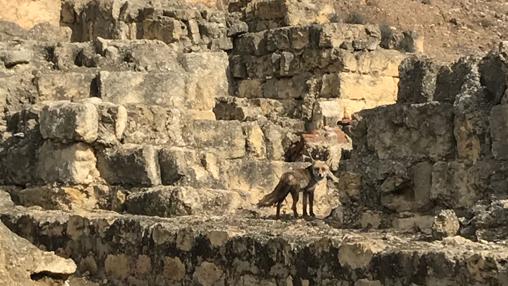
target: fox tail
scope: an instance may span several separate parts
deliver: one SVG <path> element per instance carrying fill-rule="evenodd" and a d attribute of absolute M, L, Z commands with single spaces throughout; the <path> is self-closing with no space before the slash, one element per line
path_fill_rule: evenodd
<path fill-rule="evenodd" d="M 272 192 L 264 196 L 257 204 L 258 207 L 269 207 L 274 205 L 284 200 L 289 193 L 290 192 L 290 188 L 286 183 L 281 180 Z"/>

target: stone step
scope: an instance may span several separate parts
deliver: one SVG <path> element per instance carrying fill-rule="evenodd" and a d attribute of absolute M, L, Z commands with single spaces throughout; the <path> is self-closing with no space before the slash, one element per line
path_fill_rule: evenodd
<path fill-rule="evenodd" d="M 1 219 L 9 228 L 41 248 L 54 251 L 61 256 L 72 258 L 78 266 L 78 275 L 86 275 L 97 282 L 107 279 L 108 283 L 128 285 L 167 285 L 176 283 L 210 285 L 220 284 L 237 285 L 332 285 L 342 284 L 369 285 L 422 283 L 427 284 L 501 284 L 505 282 L 507 252 L 504 245 L 485 242 L 478 243 L 459 237 L 446 238 L 441 241 L 427 242 L 407 234 L 378 232 L 363 232 L 332 228 L 316 221 L 281 221 L 263 220 L 244 217 L 192 216 L 167 219 L 109 213 L 83 213 L 79 215 L 58 211 L 44 211 L 19 207 L 15 209 L 3 209 Z"/>

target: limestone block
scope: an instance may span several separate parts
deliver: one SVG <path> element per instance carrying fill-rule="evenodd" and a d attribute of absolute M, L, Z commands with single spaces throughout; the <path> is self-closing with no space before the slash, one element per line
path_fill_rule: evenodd
<path fill-rule="evenodd" d="M 436 88 L 434 96 L 434 100 L 453 103 L 458 95 L 461 93 L 463 86 L 472 80 L 476 80 L 478 73 L 478 66 L 479 58 L 470 56 L 472 57 L 465 57 L 460 59 L 456 62 L 449 66 L 444 66 L 439 69 L 436 81 Z"/>
<path fill-rule="evenodd" d="M 478 178 L 480 172 L 476 169 L 467 167 L 464 162 L 456 161 L 442 162 L 437 162 L 433 165 L 432 174 L 431 198 L 439 204 L 444 206 L 465 207 L 473 207 L 481 192 L 475 187 L 481 183 Z"/>
<path fill-rule="evenodd" d="M 242 129 L 242 124 L 238 121 L 226 121 L 204 120 L 194 120 L 184 127 L 184 137 L 187 142 L 191 146 L 199 147 L 205 150 L 209 150 L 227 158 L 240 158 L 246 155 L 246 138 Z"/>
<path fill-rule="evenodd" d="M 402 62 L 399 69 L 400 77 L 399 88 L 397 98 L 397 102 L 404 103 L 422 103 L 432 101 L 436 90 L 436 83 L 437 77 L 440 67 L 430 59 L 425 57 L 418 57 L 414 56 L 406 59 Z"/>
<path fill-rule="evenodd" d="M 187 35 L 187 28 L 185 24 L 173 18 L 167 17 L 163 17 L 155 19 L 148 19 L 144 21 L 142 26 L 143 30 L 143 39 L 155 39 L 160 40 L 166 43 L 171 43 L 179 40 L 182 36 Z"/>
<path fill-rule="evenodd" d="M 254 79 L 248 79 L 250 80 L 245 80 L 239 81 L 238 86 L 238 96 L 244 98 L 259 98 L 263 97 L 262 87 L 262 83 L 260 80 Z"/>
<path fill-rule="evenodd" d="M 138 104 L 134 105 L 126 105 L 127 113 L 127 123 L 123 135 L 124 143 L 141 144 L 166 145 L 183 146 L 184 142 L 182 135 L 182 115 L 180 111 L 176 109 L 150 105 L 143 105 Z"/>
<path fill-rule="evenodd" d="M 492 140 L 492 153 L 496 159 L 504 160 L 508 159 L 508 140 L 507 142 L 508 134 L 508 104 L 494 106 L 491 110 L 489 118 L 490 128 L 490 133 Z"/>
<path fill-rule="evenodd" d="M 339 79 L 340 85 L 338 97 L 342 99 L 371 101 L 378 102 L 378 105 L 385 104 L 394 104 L 397 97 L 398 86 L 399 82 L 398 78 L 386 76 L 380 76 L 364 75 L 352 73 L 339 73 Z"/>
<path fill-rule="evenodd" d="M 47 210 L 91 210 L 96 208 L 98 202 L 94 192 L 94 187 L 66 187 L 38 186 L 24 189 L 13 193 L 16 203 L 27 207 L 34 206 L 39 206 Z"/>
<path fill-rule="evenodd" d="M 90 143 L 96 141 L 98 134 L 98 113 L 96 108 L 93 104 L 87 103 L 73 103 L 65 101 L 59 101 L 45 105 L 40 116 L 40 131 L 44 139 L 52 139 L 64 142 L 80 141 Z"/>
<path fill-rule="evenodd" d="M 123 134 L 126 128 L 128 115 L 125 107 L 106 102 L 102 102 L 95 104 L 97 108 L 99 116 L 99 122 L 97 143 L 105 145 L 113 145 L 118 144 L 121 139 L 123 138 Z"/>
<path fill-rule="evenodd" d="M 395 105 L 380 107 L 366 112 L 363 120 L 367 125 L 367 144 L 371 150 L 375 152 L 380 159 L 392 159 L 416 160 L 416 158 L 432 158 L 435 160 L 441 158 L 446 158 L 455 153 L 455 140 L 453 134 L 453 113 L 450 105 L 433 103 L 406 106 L 404 105 Z"/>
<path fill-rule="evenodd" d="M 368 52 L 357 52 L 355 53 L 347 51 L 342 53 L 341 57 L 343 65 L 343 70 L 348 72 L 365 74 L 398 77 L 399 75 L 399 66 L 401 63 L 407 56 L 400 52 L 393 50 L 380 50 Z"/>
<path fill-rule="evenodd" d="M 99 74 L 99 86 L 101 98 L 105 101 L 111 102 L 117 104 L 147 104 L 171 107 L 179 107 L 183 106 L 183 96 L 185 93 L 185 80 L 183 76 L 174 72 L 156 73 L 132 72 L 115 72 L 101 71 Z"/>
<path fill-rule="evenodd" d="M 338 48 L 344 45 L 353 44 L 353 41 L 361 41 L 366 43 L 370 47 L 376 47 L 380 44 L 381 38 L 381 34 L 378 27 L 371 25 L 346 24 L 340 23 L 331 23 L 323 25 L 319 40 L 319 47 L 324 48 L 331 48 L 335 47 Z"/>
<path fill-rule="evenodd" d="M 246 149 L 248 153 L 254 157 L 260 158 L 264 157 L 266 153 L 265 140 L 263 132 L 259 125 L 256 123 L 251 123 L 249 124 L 244 124 L 243 129 L 244 133 L 246 137 Z"/>
<path fill-rule="evenodd" d="M 375 255 L 383 251 L 386 247 L 382 242 L 368 239 L 367 238 L 351 236 L 344 239 L 339 249 L 339 261 L 342 266 L 347 266 L 353 269 L 363 268 L 367 268 Z"/>
<path fill-rule="evenodd" d="M 314 107 L 312 120 L 314 129 L 318 129 L 325 126 L 336 127 L 339 120 L 341 120 L 344 116 L 344 112 L 345 108 L 344 108 L 342 100 L 338 99 L 333 100 L 320 100 L 315 103 Z"/>
<path fill-rule="evenodd" d="M 161 171 L 161 176 L 162 184 L 167 185 L 172 185 L 176 184 L 196 186 L 195 187 L 202 185 L 212 185 L 212 175 L 202 163 L 200 159 L 200 154 L 197 154 L 194 150 L 175 147 L 169 148 L 162 148 L 159 153 L 159 163 Z"/>
<path fill-rule="evenodd" d="M 101 176 L 110 184 L 132 186 L 145 186 L 160 185 L 161 181 L 157 150 L 153 146 L 147 145 L 142 146 L 136 145 L 123 145 L 113 149 L 106 149 L 98 153 L 97 165 Z"/>
<path fill-rule="evenodd" d="M 303 26 L 316 23 L 320 24 L 327 23 L 334 12 L 333 2 L 328 0 L 320 0 L 296 2 L 280 0 L 269 1 L 263 0 L 251 1 L 247 6 L 248 15 L 247 16 L 247 22 L 251 31 L 259 31 L 268 29 L 289 26 Z"/>
<path fill-rule="evenodd" d="M 453 210 L 447 209 L 449 210 L 444 210 L 440 211 L 438 215 L 435 218 L 432 227 L 432 235 L 434 239 L 442 239 L 445 237 L 454 236 L 459 232 L 460 224 L 458 218 Z"/>
<path fill-rule="evenodd" d="M 486 87 L 494 103 L 499 103 L 508 87 L 508 59 L 501 54 L 497 53 L 490 53 L 481 60 L 478 67 L 480 72 L 481 80 L 482 85 Z"/>
<path fill-rule="evenodd" d="M 36 170 L 37 176 L 45 183 L 53 183 L 55 182 L 67 184 L 88 184 L 94 182 L 98 174 L 96 163 L 97 161 L 92 148 L 84 143 L 77 143 L 68 145 L 64 144 L 54 143 L 50 141 L 45 141 L 39 151 L 39 156 Z"/>
<path fill-rule="evenodd" d="M 43 101 L 48 100 L 54 101 L 57 100 L 73 100 L 87 98 L 93 95 L 92 90 L 92 81 L 96 78 L 96 73 L 67 72 L 63 73 L 56 73 L 43 73 L 35 77 L 35 80 L 39 95 L 39 100 Z"/>
<path fill-rule="evenodd" d="M 308 89 L 307 82 L 309 75 L 302 74 L 289 78 L 273 78 L 266 81 L 263 86 L 263 98 L 281 99 L 302 98 L 306 93 Z"/>
<path fill-rule="evenodd" d="M 173 187 L 165 186 L 148 189 L 144 189 L 128 196 L 125 203 L 126 212 L 133 214 L 167 217 L 209 213 L 218 215 L 232 212 L 242 201 L 238 193 L 224 190 L 203 188 L 197 189 L 190 187 L 182 187 L 184 186 Z"/>

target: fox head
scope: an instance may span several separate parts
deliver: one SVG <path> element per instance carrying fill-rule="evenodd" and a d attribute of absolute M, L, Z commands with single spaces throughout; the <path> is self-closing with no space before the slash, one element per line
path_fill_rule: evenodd
<path fill-rule="evenodd" d="M 317 161 L 313 161 L 311 169 L 314 177 L 315 178 L 319 180 L 321 180 L 327 177 L 329 174 L 330 173 L 328 165 L 323 161 L 315 160 Z"/>

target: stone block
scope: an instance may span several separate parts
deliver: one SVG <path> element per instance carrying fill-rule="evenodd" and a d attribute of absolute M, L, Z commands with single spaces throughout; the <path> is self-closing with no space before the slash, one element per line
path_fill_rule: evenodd
<path fill-rule="evenodd" d="M 442 158 L 448 158 L 454 154 L 455 150 L 455 140 L 453 134 L 453 114 L 451 105 L 434 103 L 426 103 L 428 104 L 409 105 L 394 105 L 382 107 L 366 111 L 362 120 L 367 124 L 367 132 L 366 136 L 369 149 L 375 152 L 380 159 L 405 160 L 410 161 L 428 158 L 435 160 Z"/>
<path fill-rule="evenodd" d="M 263 97 L 262 85 L 262 81 L 255 79 L 248 79 L 250 80 L 245 80 L 239 81 L 238 86 L 238 96 L 244 98 L 259 98 Z"/>
<path fill-rule="evenodd" d="M 152 186 L 161 184 L 160 172 L 157 149 L 152 146 L 148 145 L 141 146 L 137 145 L 123 145 L 113 149 L 106 149 L 98 153 L 97 166 L 99 170 L 101 177 L 105 179 L 108 184 L 131 186 Z"/>
<path fill-rule="evenodd" d="M 479 59 L 475 57 L 465 57 L 460 59 L 456 62 L 449 66 L 444 66 L 439 69 L 436 81 L 436 87 L 434 96 L 434 100 L 453 103 L 458 95 L 462 92 L 462 88 L 469 82 L 477 80 L 478 74 L 478 65 Z"/>
<path fill-rule="evenodd" d="M 125 203 L 126 212 L 133 214 L 154 216 L 167 217 L 186 215 L 204 214 L 207 213 L 218 215 L 230 212 L 242 202 L 237 192 L 223 190 L 202 188 L 198 189 L 180 186 L 176 187 L 170 186 L 163 187 L 159 187 L 141 190 L 128 196 Z"/>
<path fill-rule="evenodd" d="M 380 50 L 365 52 L 350 52 L 348 51 L 341 53 L 341 58 L 343 66 L 343 70 L 347 72 L 382 76 L 399 77 L 399 67 L 401 63 L 407 56 L 400 52 L 393 50 Z"/>
<path fill-rule="evenodd" d="M 402 62 L 399 69 L 400 79 L 397 98 L 397 102 L 404 103 L 421 103 L 433 101 L 434 94 L 436 90 L 436 83 L 437 77 L 440 67 L 430 59 L 425 57 L 420 57 L 414 56 L 406 59 Z"/>
<path fill-rule="evenodd" d="M 43 186 L 38 186 L 36 187 L 32 187 L 20 190 L 12 194 L 16 203 L 27 207 L 34 206 L 38 206 L 48 210 L 63 210 L 67 211 L 76 210 L 94 210 L 97 206 L 97 199 L 95 196 L 93 187 L 65 187 Z"/>
<path fill-rule="evenodd" d="M 155 73 L 135 72 L 117 72 L 101 71 L 99 74 L 99 85 L 100 95 L 103 100 L 117 104 L 143 104 L 156 105 L 168 107 L 181 107 L 183 104 L 183 96 L 186 92 L 185 87 L 186 86 L 184 76 L 175 72 Z"/>
<path fill-rule="evenodd" d="M 242 125 L 239 121 L 226 121 L 204 120 L 193 120 L 184 127 L 184 138 L 189 146 L 192 146 L 213 152 L 218 154 L 224 158 L 240 158 L 246 156 L 246 137 L 243 132 Z"/>
<path fill-rule="evenodd" d="M 94 104 L 97 108 L 99 116 L 99 120 L 98 135 L 96 142 L 100 144 L 109 146 L 119 144 L 123 137 L 123 134 L 126 128 L 128 115 L 125 107 L 106 102 L 102 102 Z"/>
<path fill-rule="evenodd" d="M 490 130 L 490 135 L 492 139 L 492 153 L 496 159 L 503 160 L 508 159 L 508 104 L 501 105 L 497 105 L 492 108 L 489 116 Z"/>
<path fill-rule="evenodd" d="M 479 176 L 481 172 L 478 168 L 466 166 L 465 162 L 455 161 L 446 162 L 441 161 L 434 164 L 432 170 L 432 175 L 431 198 L 433 200 L 439 205 L 446 207 L 453 206 L 454 208 L 463 207 L 472 207 L 478 199 L 481 191 L 478 187 L 484 184 L 480 180 Z"/>
<path fill-rule="evenodd" d="M 98 175 L 96 167 L 97 161 L 92 148 L 84 143 L 66 144 L 54 143 L 50 141 L 45 141 L 39 151 L 39 155 L 36 170 L 37 177 L 44 183 L 84 184 L 89 184 L 95 181 Z"/>
<path fill-rule="evenodd" d="M 45 105 L 40 116 L 40 130 L 41 134 L 44 139 L 51 139 L 66 143 L 67 142 L 80 141 L 88 143 L 92 143 L 97 139 L 98 133 L 98 124 L 99 118 L 97 110 L 93 104 L 87 103 L 75 103 L 64 101 L 59 101 Z"/>
<path fill-rule="evenodd" d="M 148 19 L 142 22 L 143 39 L 155 39 L 160 40 L 166 43 L 170 43 L 175 42 L 181 39 L 182 37 L 187 35 L 187 28 L 185 24 L 173 18 L 167 17 L 163 17 L 155 19 Z"/>
<path fill-rule="evenodd" d="M 333 100 L 320 100 L 315 103 L 313 113 L 312 120 L 312 124 L 314 129 L 319 129 L 325 126 L 336 127 L 338 122 L 344 117 L 344 108 L 342 104 L 342 100 L 338 99 Z"/>
<path fill-rule="evenodd" d="M 324 48 L 337 48 L 352 45 L 354 41 L 359 42 L 363 42 L 366 44 L 365 49 L 368 47 L 373 47 L 369 49 L 375 49 L 380 44 L 381 38 L 381 34 L 378 27 L 371 25 L 348 24 L 338 23 L 331 23 L 323 25 L 319 40 L 319 47 Z"/>
<path fill-rule="evenodd" d="M 498 53 L 492 52 L 482 59 L 479 64 L 479 69 L 481 80 L 482 85 L 485 86 L 491 98 L 494 103 L 499 103 L 504 95 L 508 87 L 508 59 L 503 55 Z"/>
<path fill-rule="evenodd" d="M 182 115 L 180 111 L 176 109 L 150 105 L 143 105 L 138 104 L 134 105 L 126 105 L 127 113 L 127 123 L 123 135 L 124 143 L 139 144 L 167 145 L 182 146 L 185 144 L 182 136 Z"/>
<path fill-rule="evenodd" d="M 243 130 L 246 137 L 246 150 L 248 154 L 254 157 L 259 158 L 263 158 L 266 153 L 265 140 L 263 132 L 259 125 L 256 123 L 249 123 L 243 125 Z"/>
<path fill-rule="evenodd" d="M 188 185 L 196 187 L 207 184 L 212 187 L 213 183 L 213 174 L 208 170 L 211 166 L 206 166 L 206 160 L 201 160 L 204 156 L 191 149 L 187 149 L 175 147 L 164 148 L 159 151 L 159 162 L 161 173 L 162 184 L 167 185 Z"/>
<path fill-rule="evenodd" d="M 444 210 L 440 211 L 438 215 L 435 218 L 432 227 L 432 235 L 434 239 L 442 239 L 446 237 L 454 236 L 459 232 L 460 224 L 458 218 L 453 210 L 447 209 L 449 210 Z"/>
<path fill-rule="evenodd" d="M 69 100 L 73 101 L 79 99 L 87 98 L 95 95 L 93 84 L 93 82 L 96 77 L 96 73 L 67 72 L 63 73 L 57 73 L 54 72 L 50 73 L 43 73 L 36 76 L 35 80 L 39 96 L 39 100 L 43 101 L 48 100 L 54 101 L 59 100 Z"/>
<path fill-rule="evenodd" d="M 341 99 L 358 100 L 377 102 L 377 105 L 390 104 L 394 104 L 397 97 L 398 86 L 399 82 L 398 78 L 386 76 L 378 76 L 366 75 L 351 73 L 340 73 L 339 76 L 339 96 Z"/>
<path fill-rule="evenodd" d="M 290 78 L 273 78 L 266 81 L 263 86 L 263 98 L 280 99 L 301 99 L 306 94 L 308 89 L 307 82 L 309 75 L 305 74 L 301 74 Z"/>

